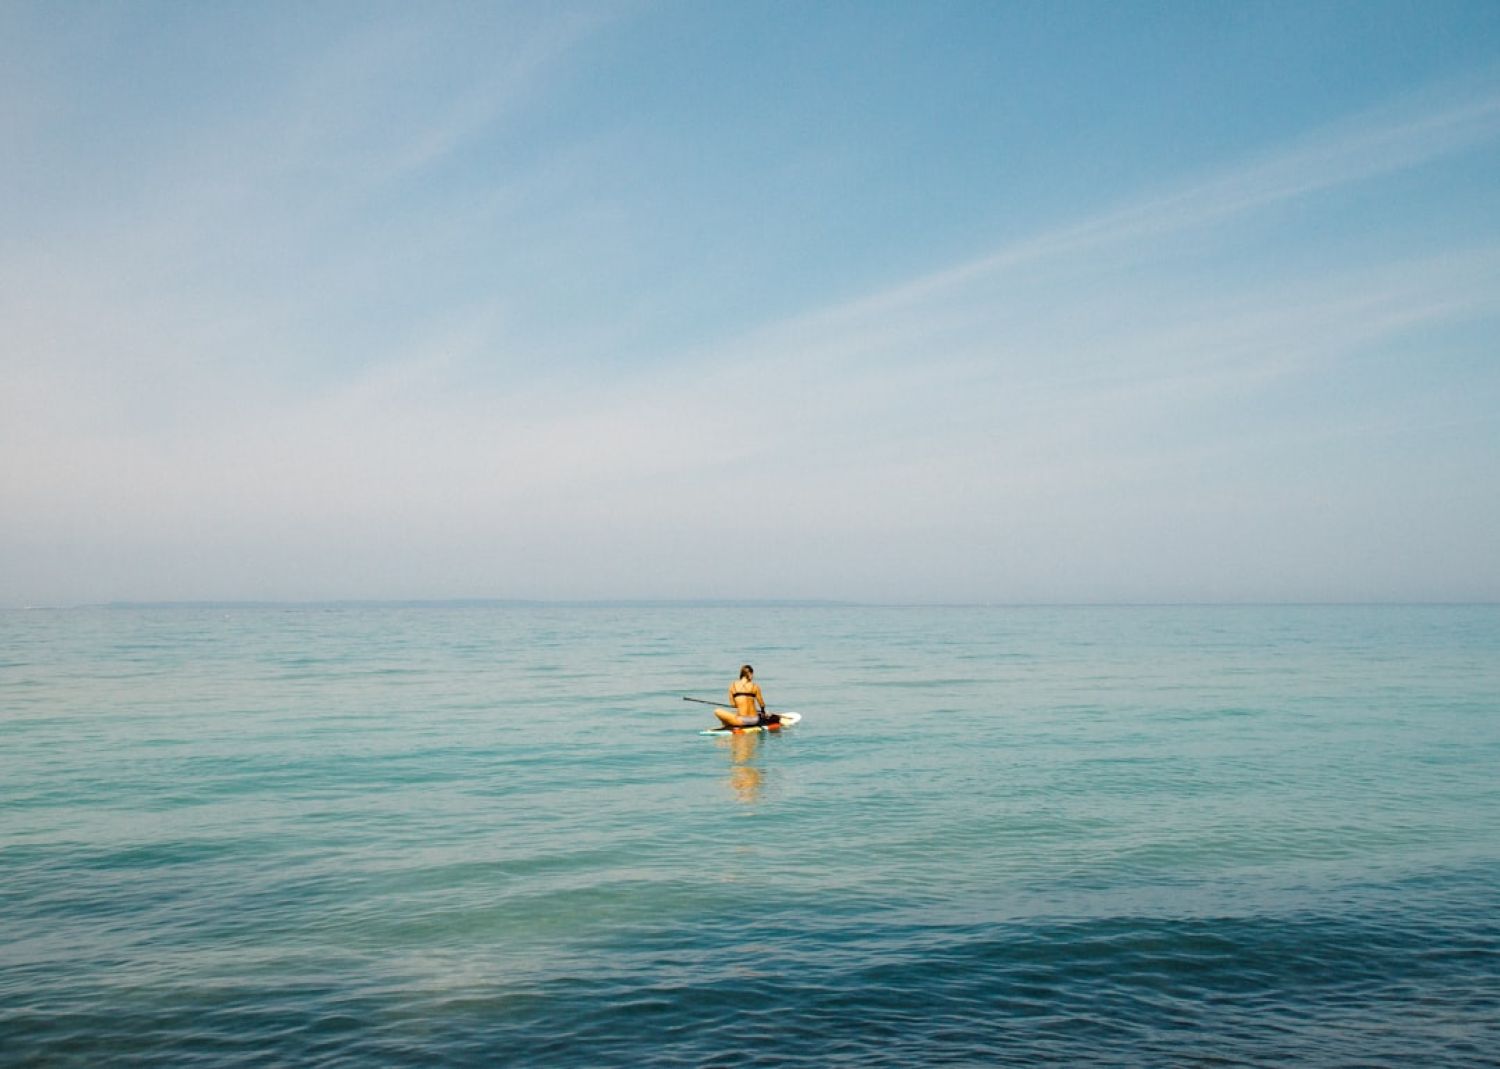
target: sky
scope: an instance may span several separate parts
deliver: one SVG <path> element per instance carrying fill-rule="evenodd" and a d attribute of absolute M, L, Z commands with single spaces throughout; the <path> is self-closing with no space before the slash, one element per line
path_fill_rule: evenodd
<path fill-rule="evenodd" d="M 790 2 L 121 4 L 0 0 L 0 607 L 162 600 L 517 599 L 802 599 L 937 603 L 1500 601 L 1500 3 L 1418 3 Z"/>

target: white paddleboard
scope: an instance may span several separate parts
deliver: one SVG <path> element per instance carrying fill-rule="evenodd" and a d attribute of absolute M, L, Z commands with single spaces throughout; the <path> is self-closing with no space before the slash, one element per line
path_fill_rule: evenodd
<path fill-rule="evenodd" d="M 732 728 L 725 726 L 700 731 L 699 735 L 712 736 L 721 736 L 773 732 L 796 725 L 803 717 L 799 712 L 778 712 L 774 715 L 780 716 L 780 724 L 774 724 Z"/>

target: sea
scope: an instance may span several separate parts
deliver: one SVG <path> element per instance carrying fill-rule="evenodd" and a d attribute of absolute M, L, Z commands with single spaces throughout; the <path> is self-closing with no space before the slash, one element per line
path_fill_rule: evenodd
<path fill-rule="evenodd" d="M 1500 1066 L 1500 606 L 915 607 L 751 604 L 461 604 L 118 606 L 0 614 L 0 1066 L 444 1066 L 791 1066 Z M 749 661 L 771 707 L 805 716 L 781 734 L 706 738 L 710 708 Z"/>

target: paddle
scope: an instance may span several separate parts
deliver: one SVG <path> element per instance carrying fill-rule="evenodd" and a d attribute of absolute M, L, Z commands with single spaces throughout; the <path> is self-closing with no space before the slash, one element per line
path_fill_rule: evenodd
<path fill-rule="evenodd" d="M 726 703 L 710 701 L 684 696 L 684 701 L 713 706 L 720 708 L 733 708 Z M 762 715 L 768 717 L 778 715 L 765 708 Z"/>
<path fill-rule="evenodd" d="M 732 707 L 729 703 L 710 701 L 685 696 L 682 700 L 686 701 L 723 708 L 728 708 Z M 769 711 L 767 708 L 766 712 L 769 716 Z"/>

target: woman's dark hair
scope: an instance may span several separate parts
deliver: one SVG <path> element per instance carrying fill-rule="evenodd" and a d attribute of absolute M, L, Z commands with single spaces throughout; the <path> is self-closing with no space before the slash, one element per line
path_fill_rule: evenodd
<path fill-rule="evenodd" d="M 753 674 L 753 667 L 747 664 L 740 669 L 740 678 L 744 679 Z"/>

